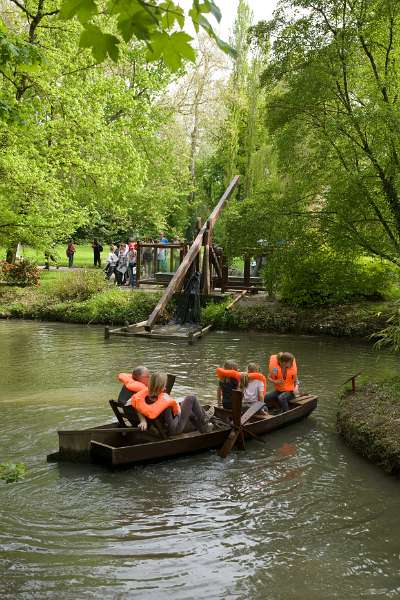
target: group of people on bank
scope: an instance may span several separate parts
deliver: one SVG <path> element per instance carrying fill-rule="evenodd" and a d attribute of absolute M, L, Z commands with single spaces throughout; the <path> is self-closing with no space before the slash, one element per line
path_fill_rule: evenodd
<path fill-rule="evenodd" d="M 145 366 L 138 366 L 129 374 L 119 372 L 118 379 L 132 395 L 127 402 L 136 412 L 138 420 L 138 426 L 143 432 L 147 429 L 149 421 L 161 418 L 169 436 L 198 430 L 203 433 L 211 430 L 210 420 L 214 414 L 214 407 L 205 410 L 194 395 L 187 396 L 180 401 L 176 400 L 166 392 L 167 374 L 159 372 L 151 373 Z M 259 367 L 254 363 L 249 364 L 246 371 L 240 372 L 236 363 L 231 360 L 225 362 L 224 367 L 215 369 L 218 380 L 217 405 L 227 409 L 232 409 L 232 391 L 239 389 L 243 394 L 243 405 L 245 409 L 255 402 L 262 402 L 258 413 L 267 416 L 270 409 L 281 411 L 289 411 L 289 404 L 298 394 L 297 367 L 295 357 L 286 351 L 271 356 L 269 362 L 269 372 L 267 377 L 261 373 Z M 267 394 L 267 381 L 273 384 L 274 390 Z"/>

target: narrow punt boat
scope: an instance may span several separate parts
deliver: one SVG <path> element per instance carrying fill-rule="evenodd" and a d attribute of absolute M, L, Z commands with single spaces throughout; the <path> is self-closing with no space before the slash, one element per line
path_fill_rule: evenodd
<path fill-rule="evenodd" d="M 288 411 L 280 414 L 263 416 L 256 414 L 256 405 L 242 414 L 241 395 L 231 412 L 220 408 L 215 408 L 215 416 L 212 420 L 212 430 L 204 434 L 198 431 L 162 438 L 156 433 L 140 431 L 137 427 L 126 426 L 121 416 L 116 422 L 82 430 L 59 431 L 59 451 L 48 456 L 48 461 L 94 462 L 111 467 L 123 467 L 218 448 L 220 456 L 225 457 L 235 444 L 244 447 L 244 439 L 263 435 L 307 417 L 317 407 L 317 396 L 311 395 L 300 396 L 292 403 Z"/>

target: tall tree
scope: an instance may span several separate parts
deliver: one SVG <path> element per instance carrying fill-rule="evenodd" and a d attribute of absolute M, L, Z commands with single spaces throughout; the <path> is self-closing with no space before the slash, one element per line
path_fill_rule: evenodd
<path fill-rule="evenodd" d="M 286 216 L 313 219 L 327 243 L 341 250 L 357 247 L 368 254 L 378 256 L 400 265 L 400 200 L 399 175 L 400 129 L 398 59 L 400 47 L 400 4 L 395 0 L 282 0 L 267 30 L 273 34 L 274 44 L 271 63 L 262 75 L 269 99 L 268 124 L 275 137 L 280 159 L 280 168 L 286 179 Z"/>

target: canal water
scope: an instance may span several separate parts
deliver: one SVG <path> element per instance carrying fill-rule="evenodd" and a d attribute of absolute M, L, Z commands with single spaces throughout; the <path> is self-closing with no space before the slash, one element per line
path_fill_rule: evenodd
<path fill-rule="evenodd" d="M 355 341 L 301 336 L 214 332 L 192 347 L 180 343 L 118 338 L 104 341 L 102 328 L 17 321 L 0 323 L 0 391 L 1 423 L 0 462 L 24 461 L 30 470 L 24 480 L 15 484 L 0 483 L 0 599 L 154 599 L 347 600 L 400 598 L 400 540 L 399 481 L 387 476 L 343 445 L 334 428 L 338 385 L 361 368 L 371 374 L 398 365 L 398 359 Z M 57 429 L 83 428 L 112 420 L 107 401 L 119 393 L 115 375 L 138 364 L 177 374 L 176 394 L 180 396 L 194 389 L 203 402 L 215 398 L 214 368 L 228 358 L 235 358 L 243 368 L 248 361 L 259 361 L 265 371 L 268 354 L 282 350 L 292 351 L 297 357 L 302 390 L 320 395 L 318 409 L 306 420 L 267 436 L 265 445 L 250 440 L 246 452 L 233 451 L 224 462 L 214 451 L 114 473 L 93 465 L 46 464 L 46 455 L 57 449 Z"/>

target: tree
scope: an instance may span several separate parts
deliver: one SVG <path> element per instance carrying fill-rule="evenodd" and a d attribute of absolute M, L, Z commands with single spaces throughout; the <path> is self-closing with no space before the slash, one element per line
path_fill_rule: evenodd
<path fill-rule="evenodd" d="M 400 266 L 399 127 L 399 91 L 398 62 L 400 23 L 400 4 L 395 0 L 282 0 L 273 20 L 264 28 L 274 36 L 272 59 L 262 76 L 268 99 L 268 126 L 274 137 L 279 154 L 279 167 L 286 180 L 286 220 L 295 216 L 312 221 L 322 234 L 324 241 L 339 251 L 358 249 L 372 256 L 380 256 Z"/>
<path fill-rule="evenodd" d="M 163 60 L 172 71 L 177 71 L 185 60 L 195 61 L 195 51 L 191 44 L 193 38 L 182 30 L 189 19 L 197 32 L 202 29 L 215 40 L 219 47 L 226 52 L 232 52 L 231 48 L 218 37 L 206 16 L 211 15 L 220 21 L 221 12 L 213 0 L 194 0 L 188 14 L 176 3 L 171 0 L 154 0 L 150 3 L 144 0 L 116 1 L 109 5 L 105 12 L 101 3 L 97 0 L 64 0 L 60 12 L 61 18 L 70 19 L 76 16 L 82 24 L 83 29 L 80 40 L 80 46 L 91 48 L 94 58 L 98 61 L 102 61 L 108 56 L 114 60 L 118 59 L 120 40 L 128 42 L 134 37 L 145 42 L 148 50 L 147 55 L 148 60 Z M 105 23 L 112 26 L 108 32 L 104 31 Z M 100 14 L 107 15 L 101 19 Z"/>

